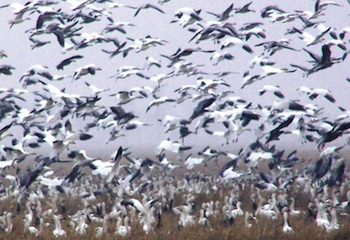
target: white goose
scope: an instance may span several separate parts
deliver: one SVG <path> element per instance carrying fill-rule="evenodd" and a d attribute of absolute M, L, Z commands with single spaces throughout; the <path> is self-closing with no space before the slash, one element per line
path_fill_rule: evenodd
<path fill-rule="evenodd" d="M 26 221 L 25 224 L 25 232 L 27 231 L 31 234 L 36 236 L 36 237 L 40 235 L 42 233 L 44 222 L 43 218 L 40 218 L 39 223 L 39 229 L 35 228 L 37 227 L 32 226 L 28 226 L 28 225 Z M 28 227 L 26 228 L 27 225 Z"/>
<path fill-rule="evenodd" d="M 141 218 L 140 223 L 143 224 L 143 229 L 146 234 L 148 234 L 153 228 L 153 224 L 155 220 L 154 215 L 155 207 L 153 206 L 148 210 L 150 211 L 145 212 L 143 217 Z"/>
<path fill-rule="evenodd" d="M 131 227 L 129 225 L 129 217 L 127 216 L 124 217 L 124 225 L 122 225 L 122 223 L 123 219 L 119 216 L 118 217 L 116 228 L 116 231 L 114 232 L 115 234 L 116 235 L 124 237 L 130 232 Z"/>
<path fill-rule="evenodd" d="M 253 227 L 252 226 L 252 225 L 249 221 L 249 219 L 253 219 L 253 220 L 257 221 L 257 218 L 253 216 L 253 214 L 247 211 L 246 210 L 245 215 L 244 222 L 246 227 L 249 228 Z"/>
<path fill-rule="evenodd" d="M 202 208 L 200 211 L 200 216 L 198 222 L 198 224 L 205 226 L 210 224 L 209 223 L 208 219 L 206 215 L 206 210 Z"/>
<path fill-rule="evenodd" d="M 108 228 L 107 230 L 108 225 L 108 221 L 110 217 L 110 215 L 105 215 L 103 218 L 103 223 L 102 227 L 97 227 L 95 230 L 96 234 L 94 235 L 98 238 L 102 238 L 101 237 L 108 232 Z"/>
<path fill-rule="evenodd" d="M 7 212 L 5 216 L 6 228 L 3 230 L 7 233 L 11 233 L 13 228 L 12 218 L 15 216 L 12 212 Z"/>
<path fill-rule="evenodd" d="M 288 213 L 287 208 L 285 208 L 281 211 L 283 211 L 283 221 L 284 219 L 283 231 L 284 233 L 293 232 L 293 228 L 289 225 L 288 217 Z"/>
<path fill-rule="evenodd" d="M 33 218 L 33 211 L 31 207 L 31 202 L 29 199 L 26 203 L 27 214 L 25 214 L 24 219 L 23 219 L 25 223 L 25 231 L 27 230 L 32 222 Z"/>
<path fill-rule="evenodd" d="M 55 228 L 53 232 L 54 237 L 66 237 L 66 233 L 65 230 L 62 229 L 61 223 L 60 221 L 61 215 L 53 215 L 53 219 L 55 224 Z"/>
<path fill-rule="evenodd" d="M 174 210 L 175 214 L 180 215 L 180 218 L 178 224 L 183 227 L 192 225 L 195 223 L 194 218 L 194 216 L 190 214 L 194 211 L 194 205 L 193 200 L 194 202 L 194 196 L 190 195 L 187 199 L 186 201 L 186 205 L 181 205 L 173 208 L 173 212 Z"/>
<path fill-rule="evenodd" d="M 327 229 L 327 233 L 328 232 L 335 230 L 338 230 L 339 228 L 339 226 L 337 216 L 337 212 L 335 208 L 331 208 L 330 213 L 331 218 L 330 225 Z"/>
<path fill-rule="evenodd" d="M 317 226 L 322 227 L 326 229 L 328 229 L 330 226 L 331 225 L 329 219 L 328 220 L 328 215 L 324 206 L 324 203 L 319 201 L 318 201 L 317 197 L 315 200 L 317 200 L 316 203 L 317 209 L 316 222 Z"/>
<path fill-rule="evenodd" d="M 86 216 L 84 212 L 83 211 L 79 211 L 78 213 L 77 220 L 77 225 L 74 230 L 75 230 L 76 233 L 80 235 L 84 235 L 86 232 L 89 226 L 88 227 L 88 223 L 87 225 L 85 221 L 86 220 Z"/>
<path fill-rule="evenodd" d="M 273 193 L 272 196 L 271 200 L 270 198 L 270 203 L 268 203 L 263 206 L 262 205 L 263 198 L 259 195 L 259 200 L 258 207 L 256 211 L 255 215 L 262 215 L 272 219 L 276 219 L 276 213 L 274 210 L 274 209 L 276 206 L 276 200 L 275 193 Z"/>
<path fill-rule="evenodd" d="M 234 218 L 238 216 L 242 216 L 243 214 L 243 212 L 241 208 L 242 203 L 239 201 L 236 203 L 236 209 L 233 209 L 231 212 L 231 213 Z"/>
<path fill-rule="evenodd" d="M 291 197 L 290 199 L 291 201 L 289 209 L 290 209 L 290 214 L 293 215 L 298 215 L 300 214 L 300 210 L 295 210 L 295 201 L 294 197 Z"/>

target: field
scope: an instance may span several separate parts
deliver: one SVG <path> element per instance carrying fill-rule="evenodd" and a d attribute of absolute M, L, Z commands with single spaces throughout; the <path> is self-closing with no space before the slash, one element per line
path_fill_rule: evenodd
<path fill-rule="evenodd" d="M 282 210 L 277 206 L 275 213 L 275 219 L 257 213 L 253 201 L 258 202 L 259 195 L 264 199 L 262 203 L 271 202 L 273 193 L 255 188 L 257 181 L 252 178 L 224 180 L 215 174 L 204 174 L 203 172 L 217 173 L 219 168 L 212 162 L 206 166 L 184 174 L 183 170 L 176 170 L 170 175 L 165 176 L 160 171 L 154 170 L 152 180 L 147 182 L 143 187 L 130 196 L 125 193 L 120 196 L 116 190 L 118 186 L 112 184 L 108 191 L 100 193 L 105 179 L 98 177 L 91 177 L 91 174 L 84 176 L 78 181 L 64 185 L 72 191 L 60 192 L 54 188 L 46 188 L 35 183 L 30 188 L 29 193 L 19 200 L 14 190 L 14 194 L 2 197 L 0 209 L 4 217 L 8 211 L 14 213 L 12 220 L 13 227 L 11 232 L 6 233 L 6 223 L 2 226 L 5 230 L 0 233 L 0 239 L 57 239 L 53 234 L 55 227 L 53 219 L 54 215 L 60 216 L 60 222 L 66 235 L 58 238 L 71 239 L 114 239 L 118 238 L 127 239 L 349 239 L 350 234 L 349 225 L 348 207 L 342 208 L 342 203 L 346 201 L 346 194 L 349 189 L 347 177 L 340 187 L 336 186 L 318 194 L 318 199 L 327 203 L 327 215 L 330 220 L 328 212 L 332 208 L 337 210 L 338 229 L 326 230 L 326 227 L 318 226 L 315 218 L 309 215 L 308 208 L 313 210 L 317 215 L 317 206 L 309 207 L 310 202 L 318 202 L 311 198 L 310 192 L 305 192 L 305 186 L 301 186 L 297 179 L 287 187 L 274 192 L 278 200 L 284 193 L 288 202 L 287 209 Z M 130 205 L 121 204 L 123 200 L 133 198 L 142 201 L 154 199 L 158 200 L 152 206 L 155 210 L 152 214 L 151 229 L 145 233 L 141 220 L 148 214 Z M 124 237 L 115 235 L 118 218 L 123 218 L 128 215 L 130 230 Z M 185 220 L 185 226 L 181 226 L 179 215 L 175 213 L 175 208 L 179 209 L 189 203 L 194 206 L 188 214 L 194 220 Z M 233 210 L 238 208 L 237 202 L 242 202 L 241 208 L 244 214 L 228 219 L 223 210 L 225 205 Z M 32 213 L 31 228 L 35 227 L 41 232 L 36 237 L 29 229 L 25 230 L 25 220 Z M 283 232 L 284 221 L 282 214 L 285 210 L 289 213 L 288 220 L 293 230 L 289 232 Z M 200 211 L 205 208 L 208 215 L 206 224 L 199 223 L 201 218 Z M 293 210 L 300 211 L 299 215 L 291 215 L 291 197 L 295 198 L 295 206 Z M 79 220 L 86 224 L 86 229 L 78 231 L 79 219 L 79 213 L 83 217 Z M 98 229 L 102 227 L 104 216 L 106 220 L 105 229 L 101 235 L 97 236 Z M 215 204 L 209 216 L 209 204 L 212 200 Z M 138 178 L 131 186 L 137 186 L 143 182 Z M 334 200 L 334 193 L 337 193 L 338 205 L 333 204 Z M 169 201 L 172 197 L 172 187 L 174 187 L 173 202 Z M 253 213 L 248 219 L 244 216 L 248 213 Z M 124 174 L 120 172 L 119 181 Z"/>

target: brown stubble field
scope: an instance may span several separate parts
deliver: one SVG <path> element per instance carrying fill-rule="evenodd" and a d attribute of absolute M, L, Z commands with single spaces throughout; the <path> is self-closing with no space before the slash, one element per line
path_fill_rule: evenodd
<path fill-rule="evenodd" d="M 171 240 L 186 239 L 312 239 L 350 239 L 349 217 L 339 217 L 340 229 L 329 233 L 317 226 L 314 220 L 307 217 L 306 213 L 302 212 L 300 216 L 293 216 L 289 218 L 290 224 L 294 230 L 292 233 L 282 233 L 283 221 L 281 215 L 275 220 L 259 217 L 258 222 L 252 222 L 253 226 L 250 228 L 245 227 L 243 216 L 237 217 L 232 225 L 228 223 L 220 216 L 216 218 L 208 218 L 210 226 L 203 226 L 196 224 L 186 227 L 179 227 L 177 223 L 178 217 L 171 211 L 163 213 L 160 227 L 147 234 L 145 234 L 140 225 L 135 222 L 131 223 L 131 231 L 126 237 L 115 237 L 114 232 L 116 222 L 111 221 L 109 224 L 108 233 L 103 236 L 102 239 L 167 239 Z M 24 232 L 22 218 L 25 216 L 21 213 L 17 213 L 13 220 L 14 227 L 12 233 L 8 234 L 1 232 L 0 239 L 57 239 L 52 235 L 53 225 L 44 227 L 43 231 L 39 237 L 34 236 Z M 67 211 L 62 221 L 62 226 L 66 231 L 68 236 L 63 239 L 100 239 L 95 236 L 95 227 L 102 225 L 100 224 L 90 224 L 86 234 L 82 236 L 76 234 L 68 225 L 69 213 L 73 213 L 76 209 L 81 207 L 79 199 L 64 199 L 65 205 Z M 195 200 L 199 204 L 205 201 L 219 199 L 218 194 L 211 195 L 199 194 Z M 242 210 L 249 210 L 250 203 L 249 196 L 250 189 L 242 190 L 241 200 L 247 208 Z M 303 201 L 303 196 L 299 195 L 296 202 L 296 209 L 306 209 L 307 202 Z M 1 210 L 14 210 L 14 206 L 13 202 L 6 201 L 1 204 Z M 184 203 L 180 196 L 174 202 L 174 206 Z M 96 201 L 105 201 L 102 197 Z M 107 208 L 111 208 L 107 201 Z"/>
<path fill-rule="evenodd" d="M 195 197 L 195 204 L 196 208 L 193 214 L 195 217 L 195 224 L 190 226 L 182 227 L 178 226 L 179 215 L 174 214 L 173 210 L 163 210 L 159 228 L 156 227 L 158 219 L 155 221 L 153 230 L 146 234 L 136 218 L 130 221 L 131 230 L 126 237 L 115 236 L 114 232 L 116 228 L 116 221 L 112 218 L 108 223 L 108 230 L 101 238 L 97 238 L 95 231 L 96 227 L 102 226 L 102 223 L 88 223 L 89 227 L 85 235 L 78 235 L 69 223 L 72 215 L 79 209 L 85 208 L 80 198 L 70 198 L 61 193 L 59 195 L 59 204 L 58 211 L 62 216 L 61 225 L 68 235 L 63 239 L 170 239 L 280 239 L 350 239 L 350 216 L 338 215 L 339 230 L 328 232 L 324 229 L 317 226 L 315 219 L 307 215 L 307 209 L 310 198 L 310 194 L 305 194 L 294 183 L 287 195 L 295 197 L 295 209 L 301 210 L 301 214 L 297 216 L 289 216 L 289 225 L 293 228 L 293 232 L 285 233 L 282 231 L 283 223 L 282 213 L 277 215 L 277 219 L 272 220 L 266 217 L 260 216 L 255 220 L 248 220 L 253 225 L 250 228 L 246 227 L 244 221 L 244 216 L 237 216 L 232 224 L 227 222 L 220 211 L 217 216 L 212 216 L 208 217 L 209 224 L 205 226 L 197 224 L 199 217 L 199 210 L 203 202 L 216 201 L 224 202 L 232 189 L 237 189 L 238 184 L 240 189 L 238 192 L 237 200 L 242 202 L 242 211 L 254 212 L 250 197 L 253 191 L 252 183 L 243 184 L 233 179 L 232 183 L 224 184 L 217 184 L 218 190 L 212 191 L 202 192 L 198 194 L 192 193 Z M 53 236 L 54 224 L 52 220 L 48 220 L 39 237 L 24 232 L 23 221 L 25 207 L 22 200 L 21 211 L 17 212 L 17 205 L 14 199 L 6 199 L 1 202 L 0 209 L 2 213 L 10 211 L 16 214 L 12 219 L 13 225 L 13 229 L 11 233 L 0 232 L 0 239 L 58 239 Z M 204 167 L 197 168 L 193 171 L 189 172 L 184 169 L 180 169 L 174 172 L 174 179 L 182 179 L 184 175 L 195 176 L 203 176 L 211 175 L 215 177 L 223 162 L 219 160 L 217 164 L 213 162 Z M 106 203 L 106 213 L 112 210 L 115 203 L 111 196 L 107 194 L 97 196 L 94 201 L 89 202 L 92 206 L 102 202 Z M 185 204 L 185 197 L 189 192 L 183 191 L 175 195 L 173 206 Z M 305 161 L 298 166 L 302 168 L 309 164 L 310 159 L 308 155 L 304 154 Z M 40 199 L 44 211 L 50 208 L 44 199 Z M 264 171 L 267 167 L 259 165 L 259 171 Z M 138 194 L 132 197 L 142 199 L 142 194 Z M 347 199 L 343 196 L 338 199 L 343 202 Z M 266 193 L 262 192 L 262 196 L 268 196 L 272 193 Z"/>

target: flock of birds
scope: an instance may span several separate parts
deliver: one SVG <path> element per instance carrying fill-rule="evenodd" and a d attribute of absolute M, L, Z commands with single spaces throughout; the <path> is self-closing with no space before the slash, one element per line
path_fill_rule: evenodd
<path fill-rule="evenodd" d="M 116 234 L 125 236 L 132 230 L 130 226 L 141 225 L 146 234 L 162 226 L 162 214 L 178 214 L 178 225 L 182 227 L 199 224 L 210 227 L 210 221 L 224 221 L 230 224 L 242 216 L 248 229 L 258 223 L 258 218 L 283 219 L 283 232 L 294 232 L 287 218 L 303 214 L 315 220 L 315 224 L 329 231 L 339 229 L 338 216 L 348 216 L 350 196 L 349 177 L 341 150 L 347 148 L 350 125 L 349 117 L 350 111 L 343 106 L 336 107 L 341 113 L 333 118 L 323 113 L 328 110 L 315 102 L 335 107 L 340 99 L 327 88 L 296 86 L 296 93 L 307 101 L 287 99 L 287 93 L 282 90 L 288 83 L 280 86 L 270 83 L 287 75 L 305 79 L 306 84 L 313 75 L 317 75 L 322 86 L 322 75 L 347 61 L 350 27 L 328 26 L 327 16 L 349 6 L 347 2 L 315 0 L 313 9 L 288 11 L 281 6 L 269 5 L 258 10 L 255 1 L 245 4 L 229 2 L 222 11 L 181 7 L 172 12 L 167 11 L 174 1 L 162 0 L 137 6 L 118 3 L 113 0 L 34 0 L 22 4 L 14 2 L 0 6 L 0 11 L 13 10 L 13 18 L 9 20 L 10 31 L 16 31 L 19 25 L 32 26 L 23 33 L 29 37 L 31 51 L 40 55 L 41 48 L 62 58 L 52 66 L 37 64 L 31 66 L 23 73 L 18 73 L 15 59 L 11 58 L 10 49 L 0 49 L 0 79 L 12 79 L 14 87 L 0 88 L 0 130 L 1 176 L 0 201 L 12 200 L 17 209 L 4 211 L 0 217 L 0 228 L 8 234 L 13 230 L 12 220 L 17 212 L 23 212 L 24 231 L 39 236 L 45 227 L 52 227 L 53 236 L 66 236 L 67 227 L 82 235 L 86 233 L 90 223 L 97 223 L 95 234 L 100 237 L 113 228 Z M 177 31 L 176 37 L 188 42 L 179 47 L 174 39 L 163 39 L 149 35 L 139 38 L 130 36 L 128 32 L 138 27 L 146 14 L 170 18 L 169 22 L 150 22 L 150 31 L 157 31 L 158 25 Z M 146 145 L 150 137 L 138 134 L 142 128 L 161 129 L 166 137 L 158 144 L 155 158 L 135 157 L 132 150 L 143 146 L 121 144 L 128 138 L 143 138 Z M 275 145 L 281 138 L 296 142 L 290 148 L 302 144 L 314 146 L 318 159 L 311 163 L 299 156 L 297 149 L 287 154 Z M 62 196 L 81 200 L 81 208 L 67 218 L 68 226 L 60 224 L 65 210 Z M 230 189 L 221 201 L 210 201 L 195 207 L 197 194 L 219 192 L 221 188 Z M 108 161 L 92 155 L 97 147 L 118 145 Z M 310 199 L 308 209 L 298 209 L 293 194 L 296 190 Z M 124 65 L 117 68 L 113 76 L 101 77 L 116 59 L 142 66 Z M 195 169 L 222 162 L 219 173 L 206 176 Z M 251 203 L 241 201 L 239 192 L 251 183 Z M 236 152 L 224 148 L 239 145 L 239 139 L 247 137 L 252 140 Z M 83 65 L 84 58 L 92 57 L 97 50 L 105 59 Z M 131 15 L 131 22 L 116 21 L 120 13 Z M 114 206 L 107 210 L 105 201 L 96 202 L 100 194 Z M 185 204 L 174 206 L 175 196 L 181 196 Z M 149 122 L 143 119 L 162 114 L 163 118 Z M 246 90 L 250 93 L 246 99 L 235 93 Z M 276 27 L 285 38 L 274 39 Z M 204 145 L 204 148 L 195 155 L 192 148 Z M 239 63 L 246 69 L 242 73 L 235 70 Z M 177 178 L 176 171 L 185 172 L 185 177 Z M 274 102 L 261 101 L 263 95 Z M 189 138 L 195 139 L 194 145 L 187 143 Z M 139 57 L 159 51 L 158 55 Z M 266 84 L 257 90 L 253 85 Z M 133 79 L 137 79 L 135 86 L 130 88 Z M 241 22 L 242 18 L 258 20 Z M 94 136 L 103 133 L 103 140 Z M 206 146 L 207 140 L 216 144 Z M 288 62 L 281 68 L 280 62 Z M 267 171 L 260 170 L 267 165 Z"/>

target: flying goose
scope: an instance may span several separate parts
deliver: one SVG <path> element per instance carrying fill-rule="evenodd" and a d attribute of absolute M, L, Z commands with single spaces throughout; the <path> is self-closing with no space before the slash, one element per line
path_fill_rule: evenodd
<path fill-rule="evenodd" d="M 176 100 L 165 96 L 161 97 L 157 97 L 154 95 L 153 95 L 155 99 L 150 102 L 147 107 L 146 112 L 146 113 L 154 106 L 158 106 L 167 102 L 175 102 Z"/>
<path fill-rule="evenodd" d="M 233 7 L 233 3 L 228 6 L 226 10 L 221 13 L 217 14 L 218 13 L 208 12 L 207 13 L 212 15 L 216 17 L 218 20 L 222 22 L 227 20 L 228 19 L 229 19 L 231 11 L 232 13 Z"/>
<path fill-rule="evenodd" d="M 82 67 L 77 68 L 74 73 L 73 77 L 73 81 L 80 79 L 83 76 L 88 74 L 95 75 L 96 71 L 101 70 L 103 70 L 99 67 L 98 67 L 94 64 L 88 64 Z"/>
<path fill-rule="evenodd" d="M 206 110 L 207 112 L 207 108 L 213 104 L 216 100 L 216 96 L 213 96 L 213 97 L 205 99 L 199 102 L 195 108 L 194 108 L 193 112 L 188 121 L 191 123 L 194 119 L 202 115 Z"/>
<path fill-rule="evenodd" d="M 69 65 L 73 62 L 76 62 L 77 59 L 81 59 L 85 56 L 79 55 L 74 55 L 72 56 L 67 58 L 63 60 L 56 66 L 57 70 L 63 70 L 64 68 L 65 67 Z"/>
<path fill-rule="evenodd" d="M 142 9 L 154 9 L 161 13 L 165 14 L 165 13 L 162 9 L 155 5 L 153 4 L 148 3 L 141 5 L 136 11 L 134 15 L 134 17 L 136 17 Z"/>
<path fill-rule="evenodd" d="M 13 70 L 17 69 L 11 65 L 5 64 L 1 65 L 0 66 L 0 74 L 8 75 L 12 75 L 12 70 Z"/>
<path fill-rule="evenodd" d="M 284 96 L 282 92 L 281 93 L 280 88 L 277 84 L 277 86 L 271 85 L 264 85 L 259 91 L 259 95 L 263 95 L 266 92 L 271 92 L 275 95 L 280 98 L 284 98 Z"/>

